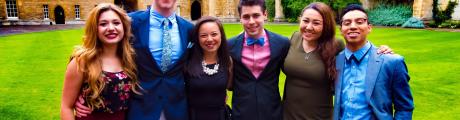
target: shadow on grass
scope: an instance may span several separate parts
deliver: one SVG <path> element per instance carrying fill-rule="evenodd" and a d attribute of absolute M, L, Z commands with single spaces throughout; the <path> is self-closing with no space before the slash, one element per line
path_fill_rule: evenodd
<path fill-rule="evenodd" d="M 0 106 L 0 119 L 3 120 L 26 120 L 37 119 L 39 118 L 34 118 L 30 115 L 30 111 L 24 111 L 24 109 L 19 109 L 14 107 L 16 106 Z"/>

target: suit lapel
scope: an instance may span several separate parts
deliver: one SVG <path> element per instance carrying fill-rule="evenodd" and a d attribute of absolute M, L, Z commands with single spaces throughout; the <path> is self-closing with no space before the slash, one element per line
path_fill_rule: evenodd
<path fill-rule="evenodd" d="M 188 39 L 187 35 L 188 33 L 186 28 L 182 28 L 181 24 L 182 25 L 186 23 L 183 23 L 187 21 L 185 21 L 178 16 L 176 16 L 177 23 L 179 31 L 181 42 L 181 47 L 183 50 L 187 49 L 188 44 L 187 44 L 189 40 Z"/>
<path fill-rule="evenodd" d="M 150 59 L 150 62 L 155 66 L 156 70 L 160 70 L 157 62 L 154 60 L 152 55 L 149 49 L 149 45 L 150 35 L 149 37 L 150 31 L 149 32 L 150 22 L 150 15 L 149 10 L 150 12 L 149 8 L 148 10 L 142 13 L 142 17 L 138 27 L 140 27 L 139 30 L 139 35 L 137 39 L 140 39 L 143 50 Z M 135 27 L 134 29 L 136 29 Z"/>
<path fill-rule="evenodd" d="M 243 45 L 244 33 L 243 33 L 238 36 L 237 37 L 235 40 L 234 49 L 236 54 L 235 55 L 235 59 L 240 62 L 242 62 L 242 51 Z"/>
<path fill-rule="evenodd" d="M 179 31 L 180 42 L 181 46 L 181 50 L 184 51 L 177 61 L 175 63 L 171 65 L 172 67 L 166 73 L 172 72 L 170 71 L 176 68 L 174 67 L 179 67 L 176 65 L 180 64 L 185 61 L 186 57 L 185 57 L 188 53 L 187 46 L 188 48 L 188 40 L 189 42 L 187 35 L 188 33 L 187 28 L 183 27 L 185 26 L 180 26 L 186 24 L 185 21 L 178 16 L 176 16 L 176 19 Z"/>
<path fill-rule="evenodd" d="M 335 82 L 335 99 L 336 97 L 335 102 L 336 104 L 333 106 L 340 107 L 341 92 L 342 82 L 342 77 L 344 66 L 345 60 L 345 56 L 343 51 L 337 56 L 336 61 L 337 76 L 337 80 Z M 336 109 L 335 112 L 336 110 L 339 114 L 340 109 Z"/>
<path fill-rule="evenodd" d="M 277 43 L 279 42 L 278 41 L 274 39 L 278 39 L 274 34 L 266 30 L 265 31 L 267 35 L 268 33 L 268 41 L 270 44 L 270 59 L 266 66 L 264 68 L 259 77 L 260 79 L 262 75 L 263 77 L 267 72 L 268 71 L 267 66 L 272 65 L 274 60 L 277 55 L 278 57 L 279 51 L 281 51 L 278 47 L 282 45 Z"/>
<path fill-rule="evenodd" d="M 376 48 L 372 46 L 369 52 L 369 58 L 366 75 L 365 79 L 365 83 L 367 88 L 366 89 L 366 93 L 367 100 L 370 100 L 370 98 L 374 89 L 375 83 L 377 79 L 380 69 L 382 61 L 379 57 L 379 56 L 376 52 Z"/>
<path fill-rule="evenodd" d="M 141 27 L 137 30 L 139 30 L 140 37 L 142 44 L 142 46 L 146 46 L 144 47 L 148 48 L 149 40 L 149 36 L 150 38 L 149 34 L 150 20 L 149 10 L 146 11 L 142 13 L 142 18 L 140 22 L 140 25 L 137 27 Z M 135 27 L 134 29 L 136 29 Z"/>
<path fill-rule="evenodd" d="M 235 52 L 235 58 L 237 62 L 241 63 L 241 65 L 245 71 L 244 73 L 249 74 L 250 77 L 251 75 L 251 80 L 256 80 L 255 76 L 252 73 L 249 69 L 242 61 L 242 51 L 244 44 L 243 46 L 244 42 L 243 44 L 244 38 L 244 32 L 238 36 L 237 37 L 235 40 L 234 48 Z"/>

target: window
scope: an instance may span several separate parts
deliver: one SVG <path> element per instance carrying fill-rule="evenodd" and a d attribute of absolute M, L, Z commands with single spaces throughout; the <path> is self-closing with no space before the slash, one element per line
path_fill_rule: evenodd
<path fill-rule="evenodd" d="M 76 19 L 80 19 L 80 6 L 79 5 L 75 5 L 75 14 L 76 16 L 75 17 Z"/>
<path fill-rule="evenodd" d="M 6 4 L 7 16 L 8 19 L 18 19 L 18 10 L 16 4 L 16 0 L 6 0 Z"/>
<path fill-rule="evenodd" d="M 49 12 L 48 5 L 43 5 L 44 19 L 49 19 Z"/>

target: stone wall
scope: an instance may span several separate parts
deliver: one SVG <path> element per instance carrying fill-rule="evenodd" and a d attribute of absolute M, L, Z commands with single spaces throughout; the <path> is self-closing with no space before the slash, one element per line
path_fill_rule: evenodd
<path fill-rule="evenodd" d="M 432 18 L 432 9 L 433 9 L 432 5 L 433 1 L 431 0 L 414 0 L 413 9 L 413 16 L 420 19 L 425 20 L 431 20 Z M 455 9 L 454 8 L 454 12 L 452 15 L 452 19 L 455 20 L 460 20 L 460 5 L 457 5 Z M 438 4 L 442 10 L 446 9 L 449 0 L 439 0 L 438 3 Z"/>
<path fill-rule="evenodd" d="M 178 0 L 178 6 L 180 12 L 179 14 L 183 17 L 187 19 L 191 19 L 191 15 L 192 9 L 191 10 L 192 3 L 196 1 L 200 3 L 201 7 L 201 16 L 213 16 L 217 17 L 223 21 L 225 22 L 227 21 L 236 22 L 238 19 L 237 5 L 239 2 L 239 0 Z"/>
<path fill-rule="evenodd" d="M 433 6 L 432 8 L 433 1 L 431 0 L 414 0 L 413 9 L 413 16 L 420 19 L 425 20 L 431 20 L 432 18 L 432 12 Z"/>
<path fill-rule="evenodd" d="M 6 0 L 0 0 L 0 21 L 6 19 Z"/>
<path fill-rule="evenodd" d="M 51 0 L 16 0 L 18 11 L 18 20 L 8 20 L 6 16 L 6 0 L 0 0 L 0 24 L 7 25 L 37 25 L 55 23 L 55 11 L 54 11 L 57 6 L 61 6 L 64 10 L 66 24 L 83 24 L 90 10 L 95 6 L 100 3 L 108 2 L 109 3 L 114 3 L 115 0 Z M 177 0 L 177 4 L 178 6 L 176 10 L 179 15 L 187 19 L 191 19 L 191 5 L 193 1 L 197 1 L 200 2 L 201 8 L 201 16 L 214 16 L 219 18 L 223 21 L 230 21 L 234 22 L 238 21 L 237 5 L 240 0 Z M 124 0 L 124 2 L 132 3 L 136 2 L 138 6 L 130 6 L 139 10 L 144 10 L 152 4 L 153 0 Z M 44 19 L 43 5 L 48 5 L 49 19 Z M 80 19 L 76 19 L 75 10 L 75 5 L 80 5 Z"/>

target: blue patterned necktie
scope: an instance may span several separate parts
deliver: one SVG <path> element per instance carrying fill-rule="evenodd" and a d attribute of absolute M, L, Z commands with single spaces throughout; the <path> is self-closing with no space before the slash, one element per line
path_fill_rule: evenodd
<path fill-rule="evenodd" d="M 260 44 L 258 45 L 263 46 L 264 44 L 264 37 L 258 38 L 260 39 L 256 39 L 249 37 L 247 39 L 247 45 L 250 46 L 256 44 Z"/>
<path fill-rule="evenodd" d="M 172 51 L 171 34 L 170 36 L 169 22 L 170 23 L 169 19 L 165 18 L 162 24 L 163 28 L 163 37 L 162 44 L 163 46 L 162 50 L 161 65 L 161 69 L 164 74 L 168 69 L 168 67 L 171 63 Z"/>

